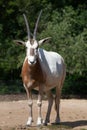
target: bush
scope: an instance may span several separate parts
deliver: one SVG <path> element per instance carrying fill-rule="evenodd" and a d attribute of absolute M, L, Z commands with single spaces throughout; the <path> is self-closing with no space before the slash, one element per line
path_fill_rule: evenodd
<path fill-rule="evenodd" d="M 87 86 L 86 88 L 87 84 L 87 81 L 86 83 L 87 79 L 87 78 L 82 76 L 78 76 L 77 74 L 71 74 L 73 75 L 67 74 L 66 80 L 65 81 L 64 86 L 62 90 L 62 95 L 66 96 L 65 97 L 69 96 L 70 98 L 70 94 L 72 96 L 78 96 L 78 94 L 80 98 L 81 97 L 87 98 Z"/>
<path fill-rule="evenodd" d="M 24 93 L 25 90 L 22 84 L 22 81 L 20 80 L 6 80 L 8 81 L 4 80 L 0 80 L 0 94 L 11 94 Z"/>

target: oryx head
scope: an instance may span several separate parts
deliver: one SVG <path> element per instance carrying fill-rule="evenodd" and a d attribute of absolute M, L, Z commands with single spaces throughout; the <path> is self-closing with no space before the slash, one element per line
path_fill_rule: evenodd
<path fill-rule="evenodd" d="M 38 52 L 38 46 L 40 45 L 49 39 L 51 38 L 49 37 L 45 38 L 39 41 L 36 40 L 36 35 L 38 24 L 42 11 L 41 11 L 38 17 L 36 22 L 34 31 L 33 36 L 33 38 L 31 38 L 30 34 L 30 30 L 28 22 L 26 17 L 25 14 L 23 14 L 25 21 L 27 29 L 28 37 L 28 38 L 27 42 L 22 41 L 18 40 L 15 40 L 16 43 L 21 44 L 25 46 L 26 46 L 26 54 L 28 59 L 28 63 L 31 65 L 33 65 L 37 62 Z"/>

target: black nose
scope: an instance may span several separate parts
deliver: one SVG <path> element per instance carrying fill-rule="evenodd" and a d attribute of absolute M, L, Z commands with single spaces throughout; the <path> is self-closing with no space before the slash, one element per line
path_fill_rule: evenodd
<path fill-rule="evenodd" d="M 31 64 L 34 64 L 34 61 L 30 61 Z"/>

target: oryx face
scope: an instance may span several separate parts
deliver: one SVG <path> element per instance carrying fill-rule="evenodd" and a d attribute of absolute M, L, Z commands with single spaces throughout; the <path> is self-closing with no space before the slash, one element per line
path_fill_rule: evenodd
<path fill-rule="evenodd" d="M 32 39 L 32 40 L 29 41 L 29 39 L 26 43 L 26 54 L 28 59 L 28 63 L 31 65 L 34 65 L 36 63 L 38 55 L 38 45 L 37 41 Z"/>

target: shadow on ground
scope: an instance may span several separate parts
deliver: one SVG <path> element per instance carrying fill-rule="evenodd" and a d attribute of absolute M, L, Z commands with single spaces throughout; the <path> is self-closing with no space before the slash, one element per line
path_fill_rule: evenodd
<path fill-rule="evenodd" d="M 87 126 L 87 120 L 76 120 L 78 121 L 68 122 L 61 122 L 60 125 L 68 126 L 72 128 L 77 127 L 83 126 Z"/>

